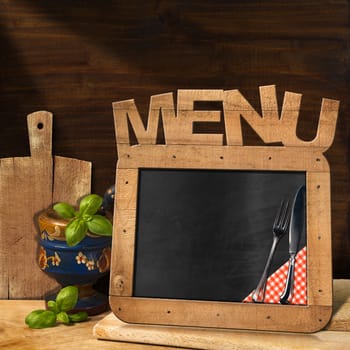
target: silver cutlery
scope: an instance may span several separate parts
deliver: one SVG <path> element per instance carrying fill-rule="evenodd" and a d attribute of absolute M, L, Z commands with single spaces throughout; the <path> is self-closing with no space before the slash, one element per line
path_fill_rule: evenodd
<path fill-rule="evenodd" d="M 294 280 L 294 274 L 296 259 L 296 255 L 298 251 L 299 244 L 301 236 L 304 234 L 305 226 L 305 186 L 301 186 L 298 190 L 294 198 L 291 215 L 289 230 L 289 264 L 285 288 L 280 298 L 280 304 L 289 304 L 289 299 L 293 295 Z"/>
<path fill-rule="evenodd" d="M 257 286 L 252 295 L 252 300 L 257 303 L 260 302 L 264 302 L 266 289 L 267 280 L 269 275 L 270 270 L 273 257 L 277 246 L 280 240 L 287 232 L 289 224 L 290 218 L 289 201 L 282 201 L 275 218 L 272 229 L 273 233 L 273 238 L 272 245 L 270 251 L 264 270 Z"/>

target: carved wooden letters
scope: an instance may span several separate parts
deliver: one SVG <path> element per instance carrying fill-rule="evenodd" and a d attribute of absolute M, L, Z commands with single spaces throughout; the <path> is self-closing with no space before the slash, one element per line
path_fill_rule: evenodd
<path fill-rule="evenodd" d="M 118 144 L 130 144 L 130 138 L 128 128 L 128 118 L 133 129 L 139 144 L 156 144 L 157 132 L 159 124 L 159 119 L 161 115 L 166 144 L 192 144 L 223 145 L 223 134 L 193 133 L 193 122 L 220 122 L 221 111 L 210 110 L 206 111 L 194 109 L 194 101 L 222 101 L 227 146 L 243 144 L 241 118 L 245 119 L 261 138 L 266 143 L 282 142 L 283 146 L 310 146 L 320 148 L 323 152 L 328 149 L 333 142 L 339 106 L 339 101 L 331 99 L 323 98 L 320 111 L 318 129 L 315 138 L 311 141 L 304 141 L 297 137 L 296 131 L 300 108 L 302 95 L 297 93 L 285 92 L 281 112 L 279 114 L 276 93 L 276 89 L 274 85 L 260 87 L 261 116 L 238 90 L 178 90 L 176 113 L 172 92 L 153 96 L 150 101 L 147 126 L 145 127 L 133 99 L 113 103 L 114 117 Z"/>

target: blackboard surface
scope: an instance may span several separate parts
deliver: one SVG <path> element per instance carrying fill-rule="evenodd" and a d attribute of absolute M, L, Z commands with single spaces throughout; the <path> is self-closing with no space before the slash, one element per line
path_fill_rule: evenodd
<path fill-rule="evenodd" d="M 256 286 L 264 267 L 272 242 L 272 224 L 282 199 L 288 198 L 291 200 L 299 187 L 305 184 L 305 172 L 201 170 L 155 169 L 139 169 L 137 220 L 133 296 L 140 297 L 221 301 L 242 301 Z M 271 273 L 288 260 L 288 234 L 280 242 L 272 265 Z M 304 247 L 306 240 L 303 236 L 299 247 Z"/>

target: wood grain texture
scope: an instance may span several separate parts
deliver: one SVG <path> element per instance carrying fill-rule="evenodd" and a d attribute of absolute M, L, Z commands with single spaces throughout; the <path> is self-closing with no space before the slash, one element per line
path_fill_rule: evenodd
<path fill-rule="evenodd" d="M 237 330 L 233 331 L 203 328 L 173 327 L 124 323 L 112 313 L 108 315 L 94 327 L 94 335 L 98 338 L 119 341 L 123 341 L 138 342 L 146 344 L 152 344 L 174 346 L 180 346 L 188 348 L 212 350 L 217 349 L 275 349 L 345 349 L 350 340 L 349 335 L 349 331 L 350 323 L 349 318 L 350 306 L 349 302 L 350 280 L 334 280 L 333 284 L 334 290 L 333 304 L 335 305 L 331 322 L 327 325 L 326 329 L 310 335 L 302 334 L 274 332 L 258 332 Z M 240 313 L 239 317 L 245 317 L 244 313 Z M 257 320 L 257 322 L 268 322 L 265 320 Z M 293 319 L 294 314 L 287 317 Z"/>
<path fill-rule="evenodd" d="M 31 156 L 0 159 L 0 299 L 26 299 L 41 298 L 58 288 L 59 284 L 41 271 L 37 263 L 38 255 L 38 239 L 39 232 L 36 220 L 39 213 L 52 205 L 54 201 L 63 200 L 75 203 L 82 195 L 90 193 L 91 187 L 91 163 L 84 161 L 62 157 L 56 157 L 54 162 L 52 155 L 52 129 L 53 117 L 50 112 L 40 111 L 27 116 L 29 140 Z"/>
<path fill-rule="evenodd" d="M 1 259 L 0 263 L 1 273 L 1 298 L 30 298 L 42 296 L 57 285 L 37 267 L 37 234 L 35 218 L 38 213 L 49 206 L 52 201 L 52 191 L 53 171 L 51 150 L 52 140 L 52 115 L 47 112 L 37 112 L 28 116 L 28 126 L 32 156 L 2 159 L 0 165 L 0 217 Z"/>
<path fill-rule="evenodd" d="M 75 206 L 80 202 L 81 197 L 91 193 L 91 186 L 92 164 L 87 161 L 82 161 L 77 159 L 55 156 L 54 159 L 54 171 L 53 192 L 52 203 L 60 202 L 63 201 Z"/>
<path fill-rule="evenodd" d="M 230 146 L 182 145 L 142 145 L 144 146 L 135 145 L 131 147 L 122 145 L 118 145 L 118 152 L 119 156 L 118 165 L 118 169 L 135 169 L 144 167 L 157 168 L 195 168 L 200 169 L 205 168 L 228 169 L 245 169 L 250 168 L 272 170 L 283 170 L 287 168 L 292 171 L 302 171 L 306 169 L 311 172 L 318 172 L 329 171 L 329 165 L 326 159 L 322 154 L 320 149 L 309 149 L 306 147 L 268 147 L 260 146 L 252 147 L 238 146 L 234 147 Z"/>
<path fill-rule="evenodd" d="M 106 350 L 172 350 L 178 348 L 158 346 L 148 346 L 134 343 L 116 342 L 97 340 L 93 335 L 93 328 L 97 322 L 101 320 L 107 313 L 96 316 L 90 317 L 88 321 L 70 326 L 58 325 L 60 326 L 38 330 L 29 328 L 24 322 L 25 317 L 32 311 L 38 309 L 42 309 L 46 306 L 43 301 L 25 300 L 0 300 L 0 306 L 1 310 L 0 319 L 0 327 L 1 331 L 0 344 L 0 349 L 15 350 L 21 349 L 24 350 L 32 350 L 44 348 L 50 350 L 64 350 L 71 347 L 83 350 L 95 349 Z"/>
<path fill-rule="evenodd" d="M 277 349 L 284 350 L 310 349 L 324 350 L 328 349 L 343 350 L 347 346 L 350 339 L 349 334 L 345 332 L 325 331 L 310 335 L 303 335 L 290 333 L 288 334 L 279 332 L 271 333 L 272 332 L 236 331 L 210 330 L 201 328 L 161 327 L 149 325 L 138 325 L 126 324 L 118 320 L 113 314 L 109 314 L 94 327 L 95 337 L 102 339 L 113 340 L 117 343 L 119 341 L 124 341 L 147 344 L 152 344 L 170 346 L 179 346 L 187 349 L 215 350 L 219 348 L 223 350 L 252 350 L 250 349 L 263 350 Z"/>
<path fill-rule="evenodd" d="M 330 322 L 327 326 L 327 329 L 337 331 L 341 331 L 350 332 L 350 280 L 334 280 L 333 285 L 334 296 L 333 299 L 333 315 Z"/>
<path fill-rule="evenodd" d="M 22 300 L 0 300 L 0 326 L 1 330 L 0 347 L 9 350 L 15 350 L 19 349 L 30 350 L 42 348 L 44 343 L 47 350 L 63 350 L 69 347 L 78 348 L 84 350 L 92 349 L 111 350 L 166 350 L 192 348 L 211 350 L 223 349 L 231 350 L 235 349 L 246 350 L 254 349 L 265 350 L 276 348 L 283 350 L 294 349 L 326 350 L 331 349 L 339 350 L 346 349 L 349 343 L 349 295 L 350 285 L 349 280 L 334 280 L 334 306 L 332 320 L 327 330 L 308 335 L 276 332 L 231 331 L 192 329 L 188 328 L 184 329 L 172 327 L 170 331 L 165 327 L 130 325 L 126 326 L 112 315 L 107 313 L 91 317 L 88 322 L 81 323 L 71 327 L 61 326 L 39 330 L 33 330 L 28 328 L 23 321 L 26 315 L 34 309 L 40 309 L 44 307 L 44 301 Z M 169 345 L 146 345 L 149 343 L 167 344 Z M 181 346 L 170 346 L 174 344 L 181 344 Z M 110 339 L 106 341 L 95 338 Z"/>
<path fill-rule="evenodd" d="M 257 86 L 276 84 L 278 107 L 281 111 L 284 92 L 302 93 L 300 119 L 297 126 L 298 136 L 306 140 L 314 139 L 322 97 L 341 100 L 335 140 L 327 154 L 332 174 L 332 229 L 333 271 L 335 276 L 349 277 L 350 252 L 349 169 L 350 83 L 348 77 L 350 58 L 348 46 L 350 35 L 349 2 L 345 0 L 298 1 L 297 6 L 292 2 L 272 0 L 264 1 L 237 1 L 223 0 L 207 3 L 200 1 L 111 1 L 107 3 L 63 0 L 58 2 L 19 0 L 0 0 L 0 43 L 1 47 L 0 100 L 0 158 L 28 156 L 29 152 L 24 115 L 36 110 L 45 109 L 52 111 L 57 117 L 54 124 L 54 154 L 93 162 L 93 192 L 101 194 L 114 182 L 116 155 L 112 110 L 112 101 L 135 99 L 144 123 L 146 121 L 150 96 L 185 89 L 239 89 L 256 110 L 261 111 Z M 244 142 L 253 145 L 262 143 L 246 123 L 243 132 Z M 200 132 L 222 133 L 222 122 L 202 125 Z"/>

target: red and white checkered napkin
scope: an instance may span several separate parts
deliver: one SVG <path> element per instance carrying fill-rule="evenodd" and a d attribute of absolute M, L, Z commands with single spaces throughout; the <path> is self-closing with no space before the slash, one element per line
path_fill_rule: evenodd
<path fill-rule="evenodd" d="M 294 290 L 292 298 L 289 304 L 306 305 L 307 303 L 306 265 L 307 262 L 306 247 L 305 247 L 299 251 L 296 257 L 295 271 L 294 276 Z M 289 263 L 288 261 L 283 265 L 275 272 L 268 278 L 267 283 L 264 303 L 279 303 L 280 296 L 283 292 L 285 286 Z M 252 293 L 245 298 L 242 302 L 252 302 Z"/>

